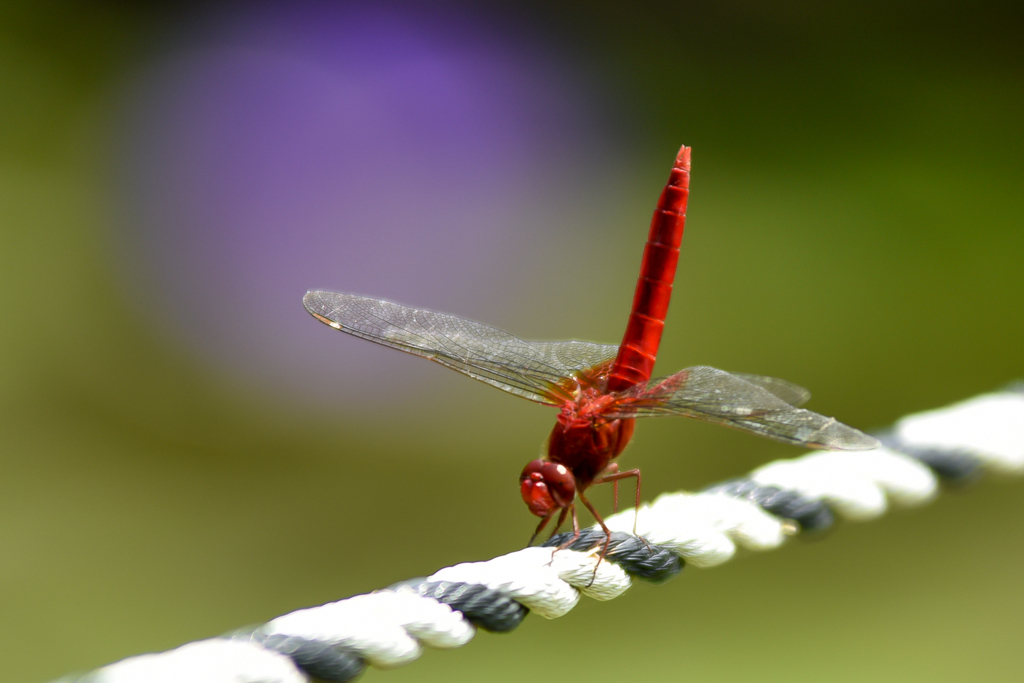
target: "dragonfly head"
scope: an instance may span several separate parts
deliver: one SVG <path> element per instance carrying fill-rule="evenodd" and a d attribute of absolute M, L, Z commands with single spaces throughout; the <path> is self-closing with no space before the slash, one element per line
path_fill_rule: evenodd
<path fill-rule="evenodd" d="M 547 517 L 556 509 L 565 508 L 571 505 L 575 497 L 576 483 L 573 474 L 563 465 L 540 459 L 536 459 L 527 464 L 520 477 L 521 494 L 531 513 L 539 517 Z"/>

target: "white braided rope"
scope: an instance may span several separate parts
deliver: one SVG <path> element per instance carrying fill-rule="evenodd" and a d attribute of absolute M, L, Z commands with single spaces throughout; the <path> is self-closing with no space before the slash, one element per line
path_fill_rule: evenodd
<path fill-rule="evenodd" d="M 131 657 L 96 671 L 84 680 L 106 683 L 227 683 L 307 683 L 309 679 L 288 658 L 253 644 L 221 639 L 213 639 L 190 643 L 166 652 Z"/>
<path fill-rule="evenodd" d="M 265 634 L 298 637 L 339 646 L 379 668 L 396 667 L 418 658 L 424 646 L 453 649 L 471 641 L 476 629 L 460 613 L 434 599 L 399 589 L 379 591 L 280 616 L 260 629 Z M 853 520 L 870 520 L 885 513 L 889 505 L 916 506 L 930 501 L 939 491 L 936 475 L 917 459 L 883 448 L 861 453 L 814 452 L 799 458 L 768 463 L 750 475 L 757 484 L 777 486 L 826 502 L 838 515 Z M 606 520 L 612 531 L 636 532 L 652 543 L 668 547 L 694 566 L 711 567 L 729 560 L 740 546 L 753 551 L 777 548 L 796 530 L 792 522 L 773 516 L 752 502 L 720 493 L 666 493 L 641 509 L 637 518 L 631 509 Z M 554 618 L 570 612 L 582 594 L 604 601 L 620 595 L 631 585 L 628 575 L 614 562 L 598 562 L 598 553 L 531 547 L 486 561 L 461 564 L 439 570 L 427 580 L 482 584 L 516 600 L 540 616 Z M 902 418 L 894 427 L 901 445 L 967 451 L 991 472 L 1024 474 L 1024 393 L 1003 392 L 979 396 L 955 405 Z M 248 642 L 216 639 L 191 643 L 171 651 L 126 659 L 75 680 L 97 683 L 153 683 L 185 681 L 204 683 L 296 683 L 310 680 L 285 656 Z"/>

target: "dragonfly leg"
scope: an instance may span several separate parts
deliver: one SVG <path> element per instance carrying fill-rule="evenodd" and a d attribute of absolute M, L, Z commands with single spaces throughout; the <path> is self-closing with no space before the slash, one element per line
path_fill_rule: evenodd
<path fill-rule="evenodd" d="M 597 477 L 593 483 L 600 483 L 610 481 L 613 485 L 613 514 L 618 511 L 618 503 L 619 479 L 609 476 L 619 473 L 618 464 L 613 462 Z"/>
<path fill-rule="evenodd" d="M 574 531 L 576 531 L 576 536 L 578 536 L 578 524 L 576 520 L 576 515 L 574 505 L 570 505 L 567 507 L 562 508 L 555 526 L 551 533 L 550 538 L 556 535 L 563 524 L 569 512 L 572 511 L 572 516 Z M 576 538 L 574 537 L 570 542 Z"/>
<path fill-rule="evenodd" d="M 549 537 L 549 539 L 554 537 L 570 512 L 572 516 L 573 535 L 567 540 L 552 550 L 552 558 L 549 565 L 553 562 L 555 553 L 560 550 L 564 550 L 573 544 L 580 536 L 580 532 L 578 518 L 575 510 L 575 506 L 571 504 L 569 506 L 562 508 L 555 528 Z M 534 537 L 537 537 L 535 532 Z"/>
<path fill-rule="evenodd" d="M 532 546 L 534 542 L 553 517 L 556 511 L 557 510 L 553 510 L 546 515 L 546 516 L 542 518 L 535 530 L 528 543 L 528 547 Z M 565 513 L 563 507 L 558 524 L 560 526 L 564 519 Z M 557 532 L 557 525 L 556 530 Z"/>
<path fill-rule="evenodd" d="M 580 536 L 580 529 L 577 515 L 574 504 L 563 508 L 558 520 L 556 527 L 549 538 L 553 537 L 564 522 L 567 516 L 571 511 L 572 521 L 573 535 L 563 543 L 556 547 L 555 551 L 565 549 L 572 545 Z"/>
<path fill-rule="evenodd" d="M 581 492 L 577 492 L 577 495 L 590 512 L 601 527 L 605 534 L 605 539 L 598 561 L 595 565 L 593 574 L 590 581 L 587 585 L 587 587 L 591 586 L 596 578 L 597 569 L 606 556 L 610 544 L 611 536 L 611 532 L 594 506 L 585 497 Z M 578 526 L 576 532 L 578 536 Z M 576 521 L 574 513 L 574 522 Z"/>
<path fill-rule="evenodd" d="M 579 535 L 579 529 L 574 504 L 569 506 L 553 510 L 541 520 L 530 539 L 527 547 L 530 547 L 554 516 L 556 512 L 560 512 L 557 521 L 549 537 L 550 538 L 556 535 L 571 510 L 574 530 L 574 536 L 565 544 L 558 548 L 563 548 L 574 542 Z"/>
<path fill-rule="evenodd" d="M 617 489 L 619 481 L 626 478 L 635 477 L 636 481 L 635 498 L 635 508 L 636 514 L 634 520 L 633 534 L 637 536 L 636 531 L 639 510 L 641 503 L 641 474 L 639 469 L 635 469 L 621 472 L 618 469 L 617 464 L 613 463 L 604 474 L 595 479 L 593 483 L 602 483 L 613 482 L 613 510 L 617 510 Z"/>

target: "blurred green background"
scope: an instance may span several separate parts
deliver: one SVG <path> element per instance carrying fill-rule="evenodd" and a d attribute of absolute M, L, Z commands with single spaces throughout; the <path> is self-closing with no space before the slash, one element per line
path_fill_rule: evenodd
<path fill-rule="evenodd" d="M 950 2 L 733 2 L 440 4 L 427 11 L 399 3 L 209 4 L 186 9 L 124 3 L 7 3 L 0 10 L 0 293 L 4 322 L 0 339 L 0 679 L 33 683 L 196 639 L 522 546 L 535 523 L 520 502 L 515 478 L 551 428 L 553 413 L 423 362 L 334 333 L 305 315 L 299 299 L 307 287 L 355 291 L 474 318 L 527 338 L 619 340 L 651 211 L 680 143 L 694 146 L 692 194 L 680 273 L 658 367 L 663 374 L 696 363 L 783 377 L 812 389 L 812 408 L 866 429 L 998 387 L 1023 375 L 1024 51 L 1020 3 Z M 406 669 L 366 673 L 364 680 L 675 680 L 846 681 L 1021 680 L 1024 482 L 989 479 L 924 508 L 837 528 L 825 538 L 635 589 L 610 604 L 587 602 L 554 623 L 533 616 L 509 636 L 482 634 L 458 652 L 431 652 Z M 642 424 L 622 463 L 644 470 L 644 496 L 705 485 L 800 451 L 708 425 L 668 420 Z"/>

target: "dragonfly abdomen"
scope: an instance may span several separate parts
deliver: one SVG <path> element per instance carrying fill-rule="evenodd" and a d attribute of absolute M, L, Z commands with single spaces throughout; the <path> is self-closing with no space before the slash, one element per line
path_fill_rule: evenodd
<path fill-rule="evenodd" d="M 627 328 L 609 376 L 608 391 L 621 391 L 649 380 L 652 374 L 669 305 L 684 230 L 690 170 L 690 149 L 684 146 L 678 154 L 667 184 L 662 193 L 652 219 Z"/>

